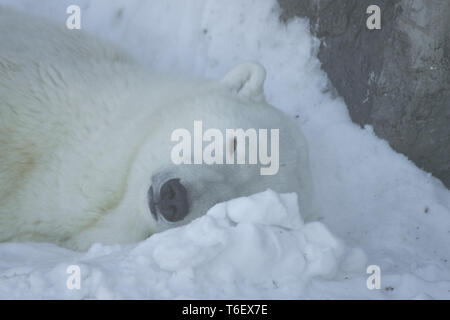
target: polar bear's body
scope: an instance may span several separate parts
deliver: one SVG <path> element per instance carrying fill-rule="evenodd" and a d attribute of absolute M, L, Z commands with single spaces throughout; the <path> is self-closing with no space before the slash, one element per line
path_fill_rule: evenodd
<path fill-rule="evenodd" d="M 0 6 L 0 241 L 46 241 L 83 251 L 96 241 L 107 244 L 139 241 L 164 228 L 188 222 L 202 214 L 215 203 L 271 188 L 279 192 L 297 192 L 304 215 L 312 214 L 312 189 L 306 144 L 302 135 L 291 121 L 263 100 L 264 69 L 255 64 L 246 64 L 235 69 L 222 81 L 175 78 L 148 72 L 117 48 L 75 30 L 71 31 L 38 18 L 28 17 Z M 261 177 L 258 165 L 174 165 L 171 160 L 171 133 L 178 128 L 191 129 L 195 120 L 202 120 L 204 128 L 280 128 L 280 167 L 277 175 Z M 149 208 L 148 191 L 165 179 L 177 177 L 184 184 L 189 198 L 189 213 L 185 220 L 173 224 L 158 223 Z"/>

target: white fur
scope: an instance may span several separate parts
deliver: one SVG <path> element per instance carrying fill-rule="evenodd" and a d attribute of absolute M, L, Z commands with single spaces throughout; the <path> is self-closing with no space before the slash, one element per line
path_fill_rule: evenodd
<path fill-rule="evenodd" d="M 308 216 L 312 211 L 312 189 L 306 144 L 302 135 L 291 121 L 265 102 L 263 90 L 265 70 L 257 64 L 249 63 L 239 66 L 228 74 L 222 82 L 217 81 L 171 77 L 148 72 L 117 48 L 74 30 L 70 31 L 37 18 L 28 17 L 0 6 L 0 119 L 0 241 L 42 241 L 51 242 L 83 251 L 96 242 L 111 244 L 138 241 L 166 227 L 155 222 L 148 208 L 147 192 L 153 175 L 160 173 L 181 178 L 190 195 L 191 207 L 187 222 L 202 214 L 216 202 L 250 194 L 270 188 L 280 192 L 296 191 L 300 198 L 300 207 Z M 258 166 L 174 166 L 170 160 L 170 133 L 177 128 L 192 128 L 193 120 L 202 120 L 206 128 L 280 128 L 280 170 L 276 176 L 260 176 Z"/>

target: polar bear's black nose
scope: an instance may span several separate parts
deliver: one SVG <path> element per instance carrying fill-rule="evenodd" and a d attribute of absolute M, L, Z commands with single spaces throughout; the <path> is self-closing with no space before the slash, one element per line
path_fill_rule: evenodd
<path fill-rule="evenodd" d="M 175 222 L 179 221 L 183 219 L 187 216 L 189 209 L 187 194 L 185 187 L 180 183 L 180 179 L 170 179 L 161 186 L 160 193 L 159 206 L 160 212 L 165 219 L 170 222 Z"/>

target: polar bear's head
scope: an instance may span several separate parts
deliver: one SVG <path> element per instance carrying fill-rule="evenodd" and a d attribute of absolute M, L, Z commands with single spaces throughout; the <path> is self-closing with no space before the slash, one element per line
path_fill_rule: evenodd
<path fill-rule="evenodd" d="M 222 81 L 213 83 L 209 82 L 177 95 L 151 116 L 158 121 L 152 121 L 153 127 L 134 162 L 128 183 L 128 197 L 134 204 L 138 203 L 141 216 L 151 220 L 153 232 L 187 223 L 200 216 L 216 203 L 270 189 L 280 192 L 296 192 L 299 197 L 299 204 L 303 214 L 309 215 L 312 209 L 310 204 L 312 188 L 309 169 L 307 148 L 303 135 L 293 121 L 265 101 L 263 88 L 265 77 L 264 67 L 254 63 L 246 63 L 237 67 L 227 74 Z M 233 130 L 240 129 L 249 135 L 245 138 L 226 134 L 229 129 Z M 240 151 L 244 155 L 239 165 L 237 158 Z M 257 141 L 257 145 L 250 146 L 251 141 Z M 205 159 L 209 154 L 215 161 Z M 230 158 L 234 158 L 234 164 L 230 164 Z"/>

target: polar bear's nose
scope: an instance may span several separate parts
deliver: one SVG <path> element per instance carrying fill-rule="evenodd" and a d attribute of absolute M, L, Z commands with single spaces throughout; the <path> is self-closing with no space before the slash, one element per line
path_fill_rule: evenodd
<path fill-rule="evenodd" d="M 180 183 L 180 179 L 170 179 L 161 186 L 160 193 L 160 198 L 158 203 L 161 215 L 169 222 L 176 222 L 182 220 L 187 216 L 189 209 L 187 194 L 185 187 Z"/>

